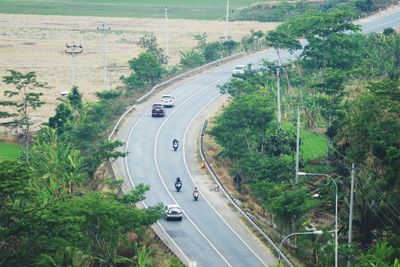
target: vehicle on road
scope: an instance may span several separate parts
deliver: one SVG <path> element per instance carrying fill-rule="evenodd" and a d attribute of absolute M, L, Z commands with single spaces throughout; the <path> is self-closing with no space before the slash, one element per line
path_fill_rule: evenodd
<path fill-rule="evenodd" d="M 179 192 L 181 190 L 182 186 L 182 182 L 177 182 L 175 185 L 176 190 Z"/>
<path fill-rule="evenodd" d="M 165 112 L 164 109 L 163 104 L 159 103 L 154 103 L 152 106 L 152 117 L 163 117 L 165 116 Z"/>
<path fill-rule="evenodd" d="M 173 142 L 173 147 L 174 151 L 177 151 L 179 143 L 180 142 L 176 139 L 174 139 Z"/>
<path fill-rule="evenodd" d="M 197 187 L 196 186 L 193 192 L 193 197 L 195 201 L 197 201 L 199 197 L 199 191 Z"/>
<path fill-rule="evenodd" d="M 235 77 L 241 77 L 245 75 L 247 71 L 247 66 L 245 65 L 236 65 L 233 70 L 232 72 L 232 76 Z"/>
<path fill-rule="evenodd" d="M 174 204 L 170 204 L 170 205 L 165 206 L 165 218 L 167 221 L 170 220 L 177 220 L 181 221 L 183 216 L 183 214 L 182 210 L 179 205 Z"/>
<path fill-rule="evenodd" d="M 160 103 L 163 104 L 164 107 L 174 107 L 175 103 L 174 97 L 171 95 L 163 95 L 161 99 Z"/>
<path fill-rule="evenodd" d="M 181 177 L 177 177 L 175 183 L 175 187 L 178 192 L 181 190 L 182 186 L 182 182 L 180 178 Z"/>

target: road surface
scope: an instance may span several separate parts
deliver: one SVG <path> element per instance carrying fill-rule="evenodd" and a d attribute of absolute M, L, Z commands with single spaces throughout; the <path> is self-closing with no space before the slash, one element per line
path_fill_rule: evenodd
<path fill-rule="evenodd" d="M 134 112 L 127 117 L 118 132 L 117 138 L 126 142 L 125 151 L 130 152 L 126 158 L 117 162 L 120 167 L 120 173 L 126 180 L 126 189 L 138 183 L 144 183 L 150 185 L 151 190 L 146 194 L 146 205 L 154 205 L 158 203 L 170 204 L 175 203 L 180 205 L 184 211 L 184 219 L 180 222 L 174 222 L 161 220 L 160 224 L 167 234 L 179 248 L 186 259 L 196 262 L 197 266 L 266 266 L 276 263 L 276 259 L 271 253 L 260 241 L 256 239 L 241 221 L 237 213 L 231 210 L 220 193 L 210 191 L 212 182 L 208 176 L 201 172 L 198 167 L 197 142 L 199 130 L 205 118 L 219 108 L 224 96 L 220 95 L 217 86 L 229 81 L 234 65 L 239 64 L 257 63 L 263 59 L 276 60 L 278 56 L 271 50 L 267 50 L 261 53 L 250 55 L 215 68 L 173 85 L 153 97 L 147 102 L 137 105 Z M 390 10 L 386 13 L 363 20 L 363 31 L 368 32 L 375 31 L 379 32 L 388 27 L 399 27 L 400 7 Z M 151 118 L 151 104 L 160 100 L 162 94 L 173 94 L 176 99 L 176 107 L 165 110 L 167 114 L 165 118 Z M 174 179 L 179 176 L 183 181 L 183 188 L 179 193 L 174 190 Z M 201 193 L 199 201 L 193 201 L 191 193 L 195 185 L 199 186 Z M 172 148 L 172 141 L 175 137 L 180 141 L 180 148 L 175 152 Z M 286 61 L 291 55 L 283 53 L 282 58 Z"/>

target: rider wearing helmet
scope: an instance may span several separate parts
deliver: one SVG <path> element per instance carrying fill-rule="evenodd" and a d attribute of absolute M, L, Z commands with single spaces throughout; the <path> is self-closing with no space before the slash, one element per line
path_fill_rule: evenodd
<path fill-rule="evenodd" d="M 178 144 L 180 142 L 176 139 L 173 140 L 173 145 L 176 144 Z"/>
<path fill-rule="evenodd" d="M 177 183 L 182 183 L 180 177 L 177 177 L 176 180 L 175 185 L 179 184 Z"/>

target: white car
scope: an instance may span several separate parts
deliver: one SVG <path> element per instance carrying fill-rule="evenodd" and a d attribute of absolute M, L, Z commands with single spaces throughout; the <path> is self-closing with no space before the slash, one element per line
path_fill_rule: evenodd
<path fill-rule="evenodd" d="M 245 65 L 236 65 L 232 72 L 232 74 L 234 77 L 238 77 L 243 76 L 245 75 L 247 70 L 247 66 Z"/>
<path fill-rule="evenodd" d="M 179 206 L 174 204 L 170 204 L 170 205 L 165 206 L 165 218 L 167 221 L 171 219 L 172 220 L 177 220 L 181 221 L 183 216 L 183 214 L 182 210 Z"/>
<path fill-rule="evenodd" d="M 164 107 L 174 107 L 175 103 L 174 97 L 171 95 L 163 95 L 161 99 L 160 103 L 163 104 Z"/>

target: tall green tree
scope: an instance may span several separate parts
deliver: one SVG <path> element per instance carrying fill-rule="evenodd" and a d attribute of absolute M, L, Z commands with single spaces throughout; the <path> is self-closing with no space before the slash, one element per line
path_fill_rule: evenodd
<path fill-rule="evenodd" d="M 264 136 L 269 124 L 274 120 L 274 101 L 271 95 L 265 92 L 258 94 L 257 93 L 235 97 L 228 107 L 215 119 L 215 125 L 211 131 L 211 133 L 219 144 L 224 148 L 222 154 L 232 159 L 239 159 L 242 155 L 263 150 Z"/>
<path fill-rule="evenodd" d="M 14 107 L 16 112 L 14 113 L 2 112 L 2 116 L 10 116 L 14 117 L 13 125 L 21 130 L 23 134 L 26 148 L 25 153 L 26 158 L 29 159 L 29 145 L 31 134 L 30 129 L 33 123 L 31 119 L 31 110 L 34 110 L 42 106 L 45 102 L 41 100 L 42 93 L 37 91 L 37 90 L 46 86 L 46 84 L 37 80 L 35 71 L 24 74 L 14 70 L 8 70 L 9 74 L 3 77 L 2 81 L 7 85 L 14 88 L 6 89 L 3 94 L 11 100 L 0 102 L 0 105 Z"/>
<path fill-rule="evenodd" d="M 122 77 L 122 79 L 127 86 L 131 90 L 136 90 L 141 89 L 145 86 L 151 85 L 156 82 L 160 80 L 162 75 L 163 69 L 155 53 L 144 52 L 140 53 L 138 57 L 131 60 L 129 62 L 130 67 L 132 71 L 131 75 L 127 77 Z"/>
<path fill-rule="evenodd" d="M 296 48 L 299 44 L 294 42 L 293 38 L 305 38 L 307 42 L 304 47 L 301 56 L 304 64 L 313 69 L 318 68 L 349 68 L 348 58 L 354 54 L 359 48 L 356 43 L 352 42 L 352 37 L 345 32 L 356 32 L 360 30 L 359 26 L 352 23 L 350 18 L 353 16 L 353 13 L 347 10 L 335 10 L 328 12 L 324 12 L 313 10 L 309 10 L 302 15 L 291 18 L 280 25 L 278 33 L 273 43 L 277 45 L 286 44 L 286 50 L 290 47 Z"/>

